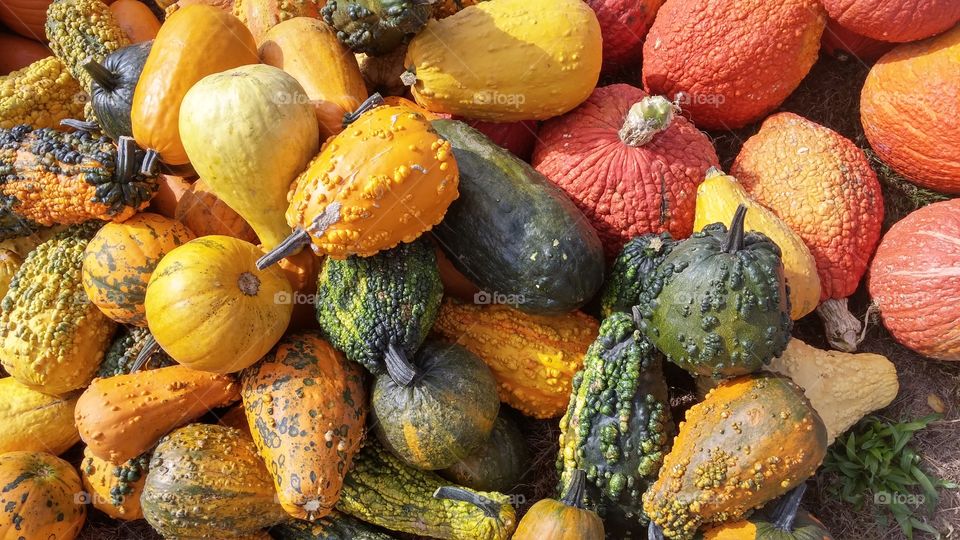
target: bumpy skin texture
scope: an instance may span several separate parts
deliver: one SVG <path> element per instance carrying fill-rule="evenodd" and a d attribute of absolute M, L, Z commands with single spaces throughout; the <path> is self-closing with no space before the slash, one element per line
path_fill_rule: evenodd
<path fill-rule="evenodd" d="M 115 140 L 122 136 L 132 136 L 130 113 L 134 91 L 153 43 L 152 40 L 121 48 L 107 55 L 101 66 L 113 76 L 103 79 L 103 72 L 95 69 L 91 74 L 90 68 L 83 69 L 92 79 L 89 90 L 93 109 L 105 134 Z"/>
<path fill-rule="evenodd" d="M 328 0 L 321 10 L 323 21 L 337 31 L 337 37 L 343 44 L 356 53 L 365 53 L 379 56 L 389 53 L 400 46 L 406 36 L 418 33 L 426 24 L 431 15 L 431 7 L 428 3 L 411 0 Z"/>
<path fill-rule="evenodd" d="M 243 371 L 241 378 L 243 402 L 255 445 L 271 473 L 281 504 L 286 512 L 295 518 L 311 520 L 328 515 L 338 499 L 343 477 L 350 468 L 354 454 L 359 450 L 364 431 L 367 408 L 367 396 L 362 368 L 343 359 L 342 355 L 315 333 L 289 335 L 262 361 Z"/>
<path fill-rule="evenodd" d="M 799 84 L 817 59 L 825 18 L 818 0 L 750 1 L 730 0 L 666 0 L 646 38 L 643 53 L 643 83 L 648 91 L 674 98 L 679 91 L 684 93 L 681 105 L 698 127 L 713 129 L 737 128 L 762 118 L 781 104 Z"/>
<path fill-rule="evenodd" d="M 112 518 L 127 521 L 141 519 L 143 515 L 140 503 L 140 497 L 146 478 L 149 460 L 149 454 L 144 454 L 117 465 L 97 457 L 85 449 L 84 456 L 79 468 L 84 487 L 90 495 L 92 505 Z"/>
<path fill-rule="evenodd" d="M 159 443 L 151 459 L 141 502 L 145 518 L 151 526 L 165 537 L 178 537 L 224 539 L 240 538 L 289 518 L 279 504 L 269 475 L 251 440 L 239 430 L 222 426 L 203 424 L 192 424 L 172 432 Z"/>
<path fill-rule="evenodd" d="M 877 40 L 856 33 L 842 26 L 833 19 L 828 19 L 822 38 L 821 44 L 823 49 L 830 54 L 839 58 L 850 55 L 866 63 L 874 62 L 884 54 L 893 48 L 896 44 Z"/>
<path fill-rule="evenodd" d="M 864 153 L 850 141 L 833 131 L 792 113 L 779 113 L 765 120 L 759 132 L 745 142 L 730 171 L 757 202 L 771 210 L 803 239 L 815 258 L 821 285 L 821 300 L 848 297 L 855 291 L 879 240 L 884 211 L 880 184 Z"/>
<path fill-rule="evenodd" d="M 0 483 L 3 487 L 0 497 L 0 531 L 11 538 L 69 540 L 76 538 L 84 524 L 86 516 L 86 506 L 78 500 L 77 495 L 82 492 L 81 480 L 71 464 L 54 456 L 41 452 L 8 452 L 0 455 Z"/>
<path fill-rule="evenodd" d="M 664 0 L 587 0 L 587 4 L 594 10 L 600 24 L 603 41 L 603 71 L 609 71 L 628 66 L 639 66 L 644 38 Z"/>
<path fill-rule="evenodd" d="M 395 540 L 393 536 L 388 535 L 379 528 L 346 514 L 334 510 L 327 516 L 312 522 L 296 520 L 285 522 L 270 528 L 270 535 L 275 540 Z"/>
<path fill-rule="evenodd" d="M 639 529 L 647 520 L 641 509 L 641 495 L 654 479 L 669 448 L 674 429 L 671 418 L 666 382 L 663 376 L 660 356 L 637 328 L 629 314 L 615 313 L 603 321 L 599 336 L 588 351 L 583 370 L 576 375 L 567 411 L 560 423 L 560 452 L 556 465 L 561 472 L 561 489 L 568 483 L 575 469 L 583 469 L 587 475 L 587 498 L 614 528 Z"/>
<path fill-rule="evenodd" d="M 671 450 L 665 459 L 658 479 L 643 496 L 644 510 L 651 520 L 659 525 L 668 539 L 691 540 L 701 525 L 739 519 L 754 508 L 774 499 L 803 482 L 814 473 L 826 454 L 826 431 L 822 421 L 796 385 L 780 375 L 761 374 L 745 376 L 725 382 L 708 393 L 705 400 L 689 409 Z"/>
<path fill-rule="evenodd" d="M 262 41 L 266 33 L 273 27 L 282 22 L 293 18 L 300 17 L 315 19 L 319 17 L 319 7 L 316 0 L 236 0 L 233 5 L 233 14 L 245 24 L 258 44 Z"/>
<path fill-rule="evenodd" d="M 325 337 L 350 360 L 361 364 L 377 376 L 385 373 L 384 356 L 391 344 L 411 359 L 426 337 L 437 317 L 443 293 L 433 246 L 426 238 L 369 257 L 351 257 L 341 261 L 328 258 L 324 261 L 317 282 L 317 320 Z"/>
<path fill-rule="evenodd" d="M 507 495 L 496 492 L 480 492 L 463 489 L 494 512 L 488 514 L 476 504 L 448 499 L 434 498 L 434 494 L 439 487 L 451 485 L 435 474 L 408 467 L 375 441 L 368 441 L 361 452 L 356 456 L 354 466 L 346 478 L 337 508 L 364 521 L 392 530 L 447 540 L 508 540 L 516 525 L 516 515 Z"/>
<path fill-rule="evenodd" d="M 86 99 L 85 93 L 60 59 L 51 56 L 37 61 L 0 79 L 0 128 L 9 129 L 20 124 L 26 124 L 38 128 L 57 128 L 61 120 L 69 118 L 77 118 L 82 116 Z"/>
<path fill-rule="evenodd" d="M 133 366 L 138 355 L 146 343 L 152 336 L 147 328 L 125 326 L 121 325 L 118 330 L 105 354 L 96 374 L 96 378 L 104 378 L 129 373 Z M 141 370 L 153 367 L 162 367 L 173 365 L 174 361 L 162 350 L 157 350 L 151 357 L 148 363 L 143 366 Z"/>
<path fill-rule="evenodd" d="M 40 245 L 28 256 L 10 284 L 10 289 L 0 305 L 0 356 L 5 370 L 20 382 L 36 390 L 51 394 L 59 394 L 85 386 L 93 376 L 111 339 L 115 325 L 88 300 L 81 286 L 81 268 L 84 248 L 101 224 L 95 221 L 66 230 Z"/>
<path fill-rule="evenodd" d="M 676 238 L 686 238 L 692 231 L 697 188 L 708 169 L 720 163 L 708 137 L 680 115 L 675 116 L 670 126 L 643 146 L 631 146 L 620 139 L 619 132 L 631 107 L 648 95 L 642 90 L 623 83 L 596 89 L 587 101 L 568 114 L 545 122 L 541 128 L 531 162 L 536 169 L 565 191 L 587 217 L 600 236 L 608 258 L 614 258 L 626 242 L 637 235 L 668 231 Z"/>
<path fill-rule="evenodd" d="M 960 194 L 960 113 L 960 63 L 960 26 L 941 35 L 921 42 L 902 45 L 882 57 L 873 67 L 867 77 L 861 95 L 861 122 L 870 145 L 882 160 L 910 180 L 927 188 L 953 194 Z"/>
<path fill-rule="evenodd" d="M 117 22 L 108 5 L 100 0 L 55 0 L 48 9 L 45 28 L 50 47 L 56 56 L 61 59 L 84 91 L 90 92 L 92 78 L 82 66 L 90 59 L 103 63 L 107 55 L 120 48 L 129 45 L 130 41 Z"/>
<path fill-rule="evenodd" d="M 20 383 L 12 377 L 0 378 L 0 454 L 15 451 L 29 451 L 46 452 L 58 456 L 79 441 L 79 435 L 73 421 L 74 410 L 78 396 L 66 397 L 51 396 L 32 389 Z"/>
<path fill-rule="evenodd" d="M 608 316 L 617 311 L 630 312 L 633 306 L 637 305 L 649 279 L 654 275 L 655 271 L 662 261 L 672 250 L 676 243 L 668 232 L 657 234 L 645 234 L 634 238 L 626 244 L 614 262 L 608 278 L 601 293 L 601 310 L 604 317 Z"/>
<path fill-rule="evenodd" d="M 823 0 L 822 3 L 828 14 L 840 24 L 852 31 L 874 39 L 889 42 L 906 42 L 915 41 L 938 34 L 954 26 L 960 19 L 960 4 L 952 0 Z"/>
<path fill-rule="evenodd" d="M 562 414 L 567 404 L 574 374 L 582 367 L 584 355 L 597 335 L 599 325 L 595 319 L 579 311 L 561 315 L 530 315 L 505 305 L 486 305 L 464 304 L 448 301 L 443 304 L 433 331 L 451 342 L 462 345 L 482 359 L 491 369 L 498 383 L 501 400 L 526 415 L 541 419 L 554 418 Z"/>
<path fill-rule="evenodd" d="M 530 454 L 525 436 L 514 421 L 502 413 L 496 420 L 489 438 L 479 449 L 451 466 L 438 472 L 442 476 L 457 484 L 478 490 L 509 492 L 518 485 L 521 477 L 530 470 Z"/>
<path fill-rule="evenodd" d="M 885 326 L 900 343 L 926 356 L 943 360 L 960 361 L 960 249 L 960 199 L 952 199 L 919 209 L 894 225 L 883 238 L 872 263 L 869 279 L 869 289 L 871 297 L 878 307 Z"/>

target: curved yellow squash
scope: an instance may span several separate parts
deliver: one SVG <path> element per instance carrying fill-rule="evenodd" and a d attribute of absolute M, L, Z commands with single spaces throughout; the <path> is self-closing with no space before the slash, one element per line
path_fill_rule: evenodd
<path fill-rule="evenodd" d="M 593 10 L 581 0 L 493 0 L 479 3 L 442 20 L 431 20 L 423 31 L 410 42 L 404 65 L 417 76 L 412 91 L 417 103 L 429 110 L 496 122 L 546 119 L 568 112 L 586 99 L 596 86 L 601 68 L 602 42 L 599 23 Z"/>
<path fill-rule="evenodd" d="M 706 180 L 699 186 L 697 196 L 694 230 L 699 231 L 710 223 L 723 223 L 729 225 L 738 205 L 743 203 L 748 209 L 745 219 L 745 230 L 763 233 L 777 244 L 781 250 L 785 276 L 788 284 L 792 319 L 796 320 L 812 312 L 819 305 L 821 287 L 814 258 L 802 239 L 772 212 L 752 199 L 735 178 L 714 169 L 707 173 Z"/>
<path fill-rule="evenodd" d="M 58 455 L 64 452 L 81 439 L 74 423 L 74 413 L 77 397 L 67 398 L 48 395 L 33 390 L 10 377 L 0 379 L 0 453 L 15 451 L 40 451 Z"/>

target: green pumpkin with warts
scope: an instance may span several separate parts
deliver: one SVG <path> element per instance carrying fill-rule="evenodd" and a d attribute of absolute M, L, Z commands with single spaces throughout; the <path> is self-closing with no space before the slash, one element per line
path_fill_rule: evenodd
<path fill-rule="evenodd" d="M 630 312 L 638 302 L 646 284 L 664 259 L 677 243 L 667 231 L 659 234 L 650 233 L 635 237 L 626 244 L 616 259 L 601 293 L 601 313 L 605 318 L 616 311 Z"/>

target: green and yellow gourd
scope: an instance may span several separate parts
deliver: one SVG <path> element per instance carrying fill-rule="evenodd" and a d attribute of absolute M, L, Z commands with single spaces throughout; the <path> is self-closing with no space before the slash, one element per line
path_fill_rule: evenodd
<path fill-rule="evenodd" d="M 610 275 L 601 292 L 601 312 L 605 318 L 616 311 L 631 312 L 633 306 L 637 305 L 648 282 L 660 264 L 677 243 L 667 231 L 659 234 L 647 234 L 633 238 L 624 247 L 614 262 Z"/>
<path fill-rule="evenodd" d="M 138 356 L 143 349 L 153 338 L 147 328 L 139 327 L 121 326 L 118 330 L 106 352 L 96 374 L 96 378 L 105 378 L 130 373 Z M 138 369 L 156 368 L 174 365 L 174 361 L 161 349 L 152 354 L 148 363 Z"/>
<path fill-rule="evenodd" d="M 676 245 L 660 264 L 638 302 L 638 323 L 648 340 L 672 362 L 693 374 L 711 376 L 718 379 L 753 372 L 784 351 L 792 328 L 789 299 L 779 247 L 761 233 L 743 231 L 747 206 L 739 205 L 728 230 L 723 224 L 712 224 Z"/>
<path fill-rule="evenodd" d="M 34 390 L 22 384 L 12 377 L 0 378 L 0 453 L 16 451 L 25 451 L 48 452 L 55 455 L 61 454 L 79 441 L 80 437 L 73 419 L 77 396 L 61 397 L 48 395 Z"/>
<path fill-rule="evenodd" d="M 81 284 L 81 268 L 85 248 L 100 226 L 97 221 L 70 228 L 37 247 L 26 259 L 11 282 L 9 291 L 0 304 L 0 356 L 4 368 L 9 374 L 28 387 L 50 394 L 61 394 L 87 385 L 96 371 L 110 342 L 115 324 L 88 301 Z"/>
<path fill-rule="evenodd" d="M 400 46 L 408 35 L 413 35 L 422 30 L 431 16 L 432 7 L 430 3 L 414 0 L 328 0 L 321 10 L 321 15 L 325 23 L 336 30 L 337 38 L 353 52 L 370 54 L 380 56 L 388 53 Z"/>
<path fill-rule="evenodd" d="M 376 442 L 369 440 L 355 458 L 354 467 L 346 477 L 337 509 L 367 522 L 395 531 L 449 540 L 508 540 L 516 527 L 516 515 L 507 495 L 495 492 L 480 492 L 457 486 L 451 486 L 434 473 L 418 470 L 407 466 Z"/>
<path fill-rule="evenodd" d="M 579 469 L 586 472 L 586 498 L 606 520 L 608 531 L 614 531 L 625 539 L 639 532 L 646 519 L 641 508 L 643 491 L 654 481 L 669 447 L 674 430 L 670 413 L 666 382 L 662 372 L 662 358 L 639 330 L 631 315 L 616 311 L 601 324 L 600 334 L 587 353 L 583 370 L 576 375 L 567 412 L 561 420 L 560 453 L 556 462 L 561 474 L 561 488 L 570 482 L 572 473 Z"/>
<path fill-rule="evenodd" d="M 112 518 L 128 521 L 141 519 L 143 515 L 140 500 L 147 473 L 150 456 L 146 453 L 117 465 L 93 455 L 88 449 L 84 450 L 84 458 L 79 467 L 84 487 L 88 492 L 93 506 Z"/>
<path fill-rule="evenodd" d="M 380 528 L 333 509 L 329 515 L 311 522 L 295 520 L 282 523 L 271 528 L 270 533 L 274 540 L 395 540 L 395 537 L 389 535 Z"/>

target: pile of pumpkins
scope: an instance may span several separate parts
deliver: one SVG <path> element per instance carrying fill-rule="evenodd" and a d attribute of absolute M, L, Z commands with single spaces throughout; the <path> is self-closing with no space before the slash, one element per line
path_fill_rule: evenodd
<path fill-rule="evenodd" d="M 911 182 L 947 194 L 960 194 L 960 101 L 943 97 L 960 93 L 960 3 L 862 0 L 642 0 L 627 6 L 616 0 L 184 0 L 144 4 L 131 0 L 13 0 L 0 6 L 0 20 L 13 32 L 47 42 L 49 49 L 12 34 L 3 37 L 17 53 L 0 84 L 0 360 L 0 533 L 25 538 L 77 538 L 91 506 L 115 520 L 145 519 L 164 538 L 390 539 L 395 533 L 454 540 L 831 538 L 824 526 L 799 507 L 804 487 L 836 437 L 898 395 L 897 370 L 884 356 L 856 352 L 863 328 L 846 303 L 864 278 L 888 331 L 902 344 L 935 360 L 960 360 L 960 198 L 921 207 L 882 235 L 883 192 L 867 155 L 829 127 L 777 109 L 806 76 L 821 50 L 876 61 L 863 88 L 860 117 L 875 155 Z M 556 493 L 520 514 L 520 486 L 533 461 L 520 416 L 560 425 Z M 706 130 L 729 130 L 762 121 L 725 174 Z M 816 311 L 834 350 L 819 350 L 790 336 L 795 321 Z M 679 419 L 671 411 L 671 388 L 696 383 L 700 400 Z M 82 440 L 84 457 L 77 468 L 58 457 Z M 597 83 L 628 72 L 643 85 Z"/>

